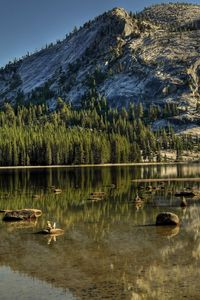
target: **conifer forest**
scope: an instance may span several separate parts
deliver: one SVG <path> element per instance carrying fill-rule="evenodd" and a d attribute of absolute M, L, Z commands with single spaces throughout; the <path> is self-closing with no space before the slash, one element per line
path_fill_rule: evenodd
<path fill-rule="evenodd" d="M 142 103 L 135 104 L 131 103 L 128 108 L 123 107 L 117 108 L 113 108 L 109 107 L 106 99 L 100 96 L 93 98 L 84 99 L 79 107 L 73 107 L 58 97 L 55 109 L 49 109 L 46 104 L 41 104 L 17 105 L 13 107 L 9 103 L 5 103 L 1 109 L 0 114 L 0 165 L 5 166 L 53 165 L 92 164 L 115 163 L 123 163 L 147 161 L 163 161 L 159 151 L 171 149 L 175 150 L 177 159 L 179 159 L 183 150 L 194 150 L 199 151 L 199 136 L 179 135 L 175 134 L 173 128 L 169 126 L 165 128 L 154 130 L 151 129 L 151 123 L 156 120 L 163 117 L 168 118 L 178 114 L 178 107 L 174 104 L 167 104 L 162 108 L 155 105 L 151 105 L 147 108 L 143 107 Z"/>

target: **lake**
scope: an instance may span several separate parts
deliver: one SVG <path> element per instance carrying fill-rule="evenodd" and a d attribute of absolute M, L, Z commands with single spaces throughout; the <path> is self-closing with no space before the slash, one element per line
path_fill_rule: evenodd
<path fill-rule="evenodd" d="M 143 166 L 64 168 L 18 169 L 0 170 L 0 209 L 37 208 L 43 210 L 43 215 L 34 222 L 24 222 L 6 223 L 2 221 L 3 214 L 0 214 L 0 299 L 4 300 L 17 299 L 24 300 L 31 299 L 49 300 L 104 299 L 134 300 L 147 299 L 200 299 L 200 201 L 193 199 L 188 199 L 188 206 L 184 210 L 180 206 L 180 198 L 173 196 L 176 192 L 193 189 L 197 191 L 200 187 L 200 182 L 190 179 L 200 177 L 200 164 L 178 164 L 176 165 L 155 165 Z M 181 219 L 180 227 L 169 227 L 143 226 L 155 224 L 157 214 L 163 211 L 170 211 L 176 213 Z M 33 234 L 46 226 L 47 221 L 56 222 L 57 227 L 65 230 L 64 235 L 53 237 Z M 191 178 L 183 182 L 131 182 L 135 179 L 156 178 Z M 135 205 L 134 200 L 137 193 L 145 200 L 141 205 Z M 100 201 L 90 194 L 96 192 L 105 192 Z M 62 193 L 57 194 L 53 193 L 54 188 L 62 189 Z"/>

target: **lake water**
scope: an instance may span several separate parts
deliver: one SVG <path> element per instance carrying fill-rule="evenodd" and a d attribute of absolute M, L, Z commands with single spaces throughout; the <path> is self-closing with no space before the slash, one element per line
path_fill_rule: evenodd
<path fill-rule="evenodd" d="M 41 300 L 111 299 L 115 300 L 166 299 L 200 299 L 200 200 L 189 199 L 187 209 L 180 208 L 180 199 L 174 196 L 175 192 L 190 189 L 198 190 L 200 185 L 199 181 L 138 183 L 130 181 L 139 178 L 169 178 L 184 177 L 195 178 L 200 177 L 200 164 L 189 165 L 162 165 L 126 167 L 66 168 L 0 170 L 0 209 L 39 208 L 44 212 L 37 222 L 7 223 L 2 221 L 2 213 L 0 217 L 0 299 Z M 153 226 L 142 226 L 155 224 L 156 216 L 160 211 L 168 211 L 175 212 L 181 219 L 181 227 L 166 228 Z M 35 232 L 45 227 L 47 219 L 56 223 L 57 227 L 65 230 L 64 235 L 55 237 L 36 235 Z M 90 200 L 90 193 L 105 192 L 104 200 L 94 202 Z M 137 192 L 146 200 L 141 207 L 136 207 L 133 201 Z M 52 186 L 62 189 L 62 193 L 56 195 L 52 190 Z M 153 188 L 148 190 L 150 184 Z"/>

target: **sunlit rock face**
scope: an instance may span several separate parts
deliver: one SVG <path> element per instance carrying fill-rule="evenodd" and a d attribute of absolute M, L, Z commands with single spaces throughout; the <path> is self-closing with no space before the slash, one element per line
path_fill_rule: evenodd
<path fill-rule="evenodd" d="M 166 121 L 173 123 L 177 131 L 200 134 L 199 125 L 200 116 L 196 108 L 200 97 L 199 93 L 200 85 L 200 20 L 200 6 L 185 4 L 168 4 L 166 5 L 158 5 L 147 8 L 137 15 L 129 13 L 122 8 L 116 8 L 90 21 L 78 30 L 69 35 L 63 40 L 49 46 L 12 64 L 8 64 L 5 68 L 0 71 L 0 102 L 7 101 L 15 102 L 40 101 L 47 102 L 52 110 L 58 96 L 77 105 L 80 104 L 81 99 L 86 97 L 94 87 L 97 92 L 106 97 L 113 106 L 126 106 L 131 102 L 141 101 L 147 105 L 151 103 L 162 105 L 168 102 L 174 102 L 178 104 L 182 113 L 174 118 Z M 155 130 L 165 124 L 159 121 L 154 123 Z"/>

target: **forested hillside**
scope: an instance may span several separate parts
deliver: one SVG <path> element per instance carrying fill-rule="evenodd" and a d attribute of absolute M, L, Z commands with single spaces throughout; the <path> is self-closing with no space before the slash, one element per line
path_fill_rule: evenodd
<path fill-rule="evenodd" d="M 105 98 L 99 96 L 98 100 L 90 99 L 82 104 L 82 108 L 74 108 L 59 98 L 56 105 L 55 111 L 50 111 L 46 105 L 40 105 L 18 106 L 14 108 L 9 104 L 5 103 L 3 108 L 0 112 L 0 165 L 4 165 L 8 166 L 13 165 L 48 165 L 81 164 L 117 163 L 128 162 L 139 162 L 144 160 L 151 161 L 161 161 L 160 151 L 164 149 L 175 149 L 177 154 L 177 159 L 180 159 L 182 150 L 193 150 L 200 151 L 199 136 L 177 136 L 171 127 L 153 132 L 151 129 L 150 124 L 154 121 L 164 117 L 169 118 L 180 113 L 174 104 L 168 104 L 162 109 L 158 106 L 150 105 L 148 109 L 144 109 L 141 103 L 135 105 L 131 103 L 127 109 L 124 107 L 120 109 L 109 107 Z"/>
<path fill-rule="evenodd" d="M 63 39 L 51 44 L 32 54 L 28 53 L 20 59 L 16 59 L 0 69 L 0 165 L 37 165 L 90 164 L 150 161 L 162 161 L 168 159 L 166 150 L 173 150 L 173 160 L 182 160 L 184 151 L 192 151 L 196 154 L 192 158 L 196 160 L 200 158 L 200 42 L 200 6 L 186 3 L 171 3 L 151 6 L 138 13 L 128 12 L 122 8 L 115 8 L 89 21 L 78 29 L 76 28 Z"/>

